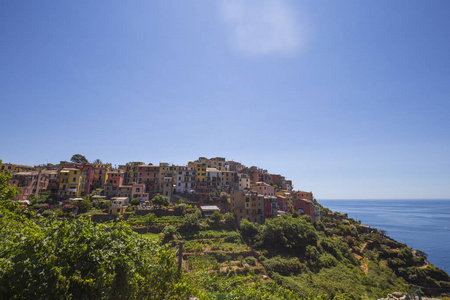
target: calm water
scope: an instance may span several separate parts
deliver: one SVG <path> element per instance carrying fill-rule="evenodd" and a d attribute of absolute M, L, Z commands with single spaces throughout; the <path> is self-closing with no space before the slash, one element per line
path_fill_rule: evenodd
<path fill-rule="evenodd" d="M 387 230 L 387 235 L 400 242 L 405 243 L 410 247 L 423 251 L 428 254 L 428 260 L 433 264 L 443 269 L 448 273 L 450 272 L 450 200 L 318 200 L 323 206 L 335 211 L 347 213 L 349 217 L 359 220 L 364 224 L 380 229 Z"/>

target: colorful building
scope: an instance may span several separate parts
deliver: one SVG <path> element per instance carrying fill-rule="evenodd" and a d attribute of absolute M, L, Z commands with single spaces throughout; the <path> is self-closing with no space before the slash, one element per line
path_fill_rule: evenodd
<path fill-rule="evenodd" d="M 152 196 L 156 195 L 159 191 L 159 176 L 160 170 L 159 172 L 160 167 L 150 164 L 148 165 L 142 165 L 138 167 L 138 172 L 137 183 L 146 185 L 146 189 L 148 193 Z"/>
<path fill-rule="evenodd" d="M 294 207 L 295 211 L 300 212 L 298 213 L 310 215 L 313 221 L 315 220 L 316 216 L 316 208 L 313 199 L 313 193 L 311 192 L 299 191 L 292 191 L 292 195 Z"/>
<path fill-rule="evenodd" d="M 111 169 L 113 170 L 109 170 L 107 174 L 107 182 L 106 182 L 104 187 L 106 188 L 106 186 L 113 186 L 118 187 L 123 185 L 124 184 L 125 172 L 124 170 L 116 169 Z"/>
<path fill-rule="evenodd" d="M 251 222 L 255 222 L 262 223 L 264 222 L 264 204 L 260 205 L 261 200 L 264 203 L 264 199 L 259 198 L 257 193 L 252 191 L 248 191 L 236 190 L 231 195 L 231 209 L 235 215 L 238 225 L 243 218 Z"/>
<path fill-rule="evenodd" d="M 148 201 L 149 199 L 149 193 L 146 192 L 146 186 L 147 185 L 143 184 L 134 183 L 132 186 L 131 195 L 132 199 L 138 199 L 142 202 Z"/>
<path fill-rule="evenodd" d="M 275 196 L 275 192 L 274 187 L 264 182 L 257 182 L 251 186 L 251 190 L 255 191 L 264 196 Z"/>
<path fill-rule="evenodd" d="M 137 183 L 138 171 L 139 166 L 145 165 L 145 163 L 143 162 L 130 162 L 125 165 L 125 171 L 124 184 L 126 185 L 130 185 L 134 183 Z"/>
<path fill-rule="evenodd" d="M 207 182 L 207 173 L 206 175 L 207 169 L 207 164 L 205 163 L 197 163 L 195 167 L 196 175 L 196 182 L 198 183 L 203 182 Z"/>
<path fill-rule="evenodd" d="M 91 185 L 91 191 L 95 190 L 96 189 L 103 189 L 105 185 L 108 181 L 108 172 L 109 172 L 111 168 L 111 164 L 92 164 L 94 168 L 92 184 Z"/>
<path fill-rule="evenodd" d="M 278 206 L 279 208 L 287 213 L 291 213 L 292 212 L 294 208 L 292 198 L 292 196 L 290 192 L 285 190 L 282 190 L 276 193 L 276 194 Z"/>
<path fill-rule="evenodd" d="M 109 214 L 111 215 L 115 215 L 124 214 L 128 206 L 129 200 L 129 198 L 127 197 L 115 197 L 110 200 L 112 200 L 112 204 L 109 208 Z"/>
<path fill-rule="evenodd" d="M 277 197 L 275 196 L 265 196 L 264 199 L 264 217 L 265 219 L 277 217 Z"/>
<path fill-rule="evenodd" d="M 50 176 L 49 171 L 33 171 L 29 172 L 18 172 L 12 174 L 12 178 L 9 183 L 17 186 L 20 193 L 11 199 L 15 200 L 28 200 L 31 194 L 38 195 L 47 190 L 50 182 Z"/>
<path fill-rule="evenodd" d="M 86 172 L 76 168 L 64 168 L 59 171 L 59 182 L 58 197 L 79 197 L 86 194 Z"/>
<path fill-rule="evenodd" d="M 26 172 L 34 171 L 35 169 L 34 167 L 26 165 L 13 164 L 9 163 L 1 163 L 0 166 L 0 171 L 7 171 L 11 173 Z"/>

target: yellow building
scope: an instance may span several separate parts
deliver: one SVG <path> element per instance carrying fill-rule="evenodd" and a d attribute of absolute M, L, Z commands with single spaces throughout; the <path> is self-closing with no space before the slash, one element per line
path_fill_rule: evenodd
<path fill-rule="evenodd" d="M 167 163 L 160 163 L 159 166 L 159 174 L 158 179 L 159 185 L 159 189 L 158 191 L 163 195 L 170 198 L 172 194 L 174 187 L 175 184 L 176 186 L 176 178 L 178 166 L 170 165 Z"/>
<path fill-rule="evenodd" d="M 108 172 L 109 172 L 111 168 L 111 164 L 93 164 L 94 168 L 93 180 L 91 186 L 91 191 L 92 191 L 98 188 L 103 188 L 104 186 L 108 181 Z"/>
<path fill-rule="evenodd" d="M 131 185 L 135 182 L 137 182 L 138 172 L 139 174 L 138 167 L 146 164 L 143 162 L 130 162 L 126 164 L 125 169 L 125 173 L 124 184 L 127 185 Z"/>
<path fill-rule="evenodd" d="M 77 197 L 85 195 L 86 183 L 86 172 L 75 168 L 63 168 L 59 173 L 59 184 L 58 195 L 61 197 Z"/>
<path fill-rule="evenodd" d="M 129 198 L 127 197 L 115 197 L 110 200 L 112 200 L 112 204 L 109 208 L 109 214 L 112 215 L 117 215 L 125 213 L 126 210 L 128 206 L 129 200 Z"/>
<path fill-rule="evenodd" d="M 35 168 L 31 166 L 14 164 L 8 163 L 0 163 L 0 171 L 7 171 L 11 173 L 22 172 L 34 171 L 35 169 Z"/>
<path fill-rule="evenodd" d="M 206 182 L 207 180 L 207 173 L 206 175 L 207 164 L 205 163 L 197 163 L 195 167 L 196 173 L 196 181 L 199 182 Z"/>

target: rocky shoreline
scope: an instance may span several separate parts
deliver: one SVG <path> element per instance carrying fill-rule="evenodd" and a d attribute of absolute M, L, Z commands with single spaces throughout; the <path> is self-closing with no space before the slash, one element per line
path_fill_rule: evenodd
<path fill-rule="evenodd" d="M 388 294 L 386 298 L 380 298 L 377 300 L 408 300 L 407 294 L 406 294 L 399 292 L 393 292 L 395 293 Z M 420 299 L 425 300 L 442 300 L 439 298 L 431 298 L 423 297 Z M 418 299 L 417 297 L 414 298 Z"/>

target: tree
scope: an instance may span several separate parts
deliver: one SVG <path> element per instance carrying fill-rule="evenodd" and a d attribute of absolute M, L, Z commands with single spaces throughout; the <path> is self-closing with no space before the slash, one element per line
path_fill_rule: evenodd
<path fill-rule="evenodd" d="M 187 214 L 183 217 L 182 222 L 182 229 L 183 229 L 188 232 L 195 230 L 197 230 L 199 227 L 199 223 L 201 212 L 198 210 L 197 210 L 193 213 Z"/>
<path fill-rule="evenodd" d="M 160 206 L 169 206 L 170 204 L 170 202 L 168 198 L 160 195 L 157 195 L 151 200 L 153 205 Z"/>
<path fill-rule="evenodd" d="M 253 223 L 243 218 L 240 222 L 240 226 L 241 234 L 243 238 L 247 243 L 254 244 L 256 240 L 260 227 L 258 223 Z"/>
<path fill-rule="evenodd" d="M 140 204 L 140 200 L 138 198 L 134 198 L 130 200 L 130 204 L 133 206 L 138 206 Z"/>
<path fill-rule="evenodd" d="M 268 219 L 266 222 L 261 228 L 260 232 L 260 240 L 263 245 L 269 248 L 277 248 L 281 250 L 304 253 L 307 245 L 316 245 L 318 237 L 317 233 L 312 224 L 308 222 L 303 218 L 281 217 L 282 218 Z M 241 227 L 242 229 L 242 222 Z"/>
<path fill-rule="evenodd" d="M 225 227 L 228 229 L 236 229 L 236 222 L 235 217 L 233 213 L 229 212 L 229 213 L 224 214 Z"/>
<path fill-rule="evenodd" d="M 9 200 L 18 194 L 18 188 L 15 186 L 8 183 L 9 181 L 12 177 L 10 173 L 6 171 L 0 173 L 0 201 L 5 200 Z M 1 159 L 0 162 L 0 166 L 2 162 L 2 160 Z"/>
<path fill-rule="evenodd" d="M 102 161 L 101 160 L 97 158 L 98 159 L 96 159 L 92 162 L 95 164 L 102 164 Z"/>
<path fill-rule="evenodd" d="M 83 213 L 88 212 L 91 208 L 92 210 L 93 205 L 89 200 L 85 199 L 82 200 L 73 203 L 78 206 L 78 213 Z"/>
<path fill-rule="evenodd" d="M 218 211 L 215 211 L 211 216 L 211 221 L 212 219 L 215 228 L 219 229 L 221 224 L 221 220 L 223 219 L 223 215 Z"/>
<path fill-rule="evenodd" d="M 88 161 L 85 156 L 84 156 L 80 154 L 75 154 L 71 157 L 70 161 L 74 163 L 81 164 L 87 164 L 88 162 Z"/>

